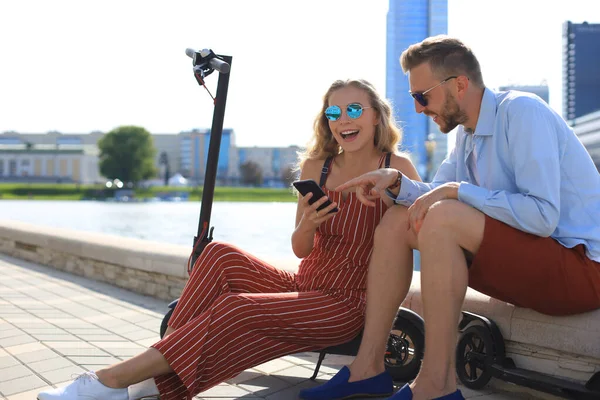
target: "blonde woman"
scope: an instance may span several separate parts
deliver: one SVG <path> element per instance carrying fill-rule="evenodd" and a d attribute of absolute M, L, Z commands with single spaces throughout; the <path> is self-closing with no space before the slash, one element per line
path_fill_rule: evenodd
<path fill-rule="evenodd" d="M 354 190 L 335 192 L 334 188 L 351 179 L 378 168 L 389 166 L 416 180 L 420 179 L 409 159 L 396 153 L 401 132 L 394 122 L 389 104 L 379 95 L 371 84 L 363 80 L 335 81 L 324 96 L 322 109 L 315 121 L 313 137 L 305 153 L 300 156 L 301 179 L 315 179 L 327 195 L 310 206 L 310 194 L 299 199 L 294 230 L 291 240 L 294 253 L 302 260 L 296 273 L 280 270 L 231 245 L 214 242 L 208 245 L 197 261 L 172 317 L 164 338 L 136 357 L 97 371 L 85 373 L 67 387 L 43 392 L 38 395 L 38 400 L 73 400 L 77 399 L 128 400 L 128 386 L 153 378 L 161 400 L 191 399 L 197 394 L 239 374 L 246 369 L 288 354 L 317 350 L 352 340 L 364 326 L 367 266 L 372 251 L 375 228 L 392 200 L 374 199 L 375 207 L 365 206 L 357 198 Z M 381 382 L 382 394 L 391 394 L 393 389 L 390 375 L 384 375 Z M 333 203 L 321 211 L 316 209 L 329 198 Z M 330 213 L 336 206 L 340 210 Z"/>

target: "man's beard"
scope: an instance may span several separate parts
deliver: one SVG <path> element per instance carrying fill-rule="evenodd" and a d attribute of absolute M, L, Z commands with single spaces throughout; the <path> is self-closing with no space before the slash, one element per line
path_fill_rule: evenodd
<path fill-rule="evenodd" d="M 448 90 L 446 93 L 446 98 L 441 115 L 440 115 L 445 125 L 439 127 L 440 131 L 444 133 L 448 133 L 458 126 L 459 124 L 463 124 L 467 122 L 467 116 L 465 112 L 461 110 L 456 100 Z"/>

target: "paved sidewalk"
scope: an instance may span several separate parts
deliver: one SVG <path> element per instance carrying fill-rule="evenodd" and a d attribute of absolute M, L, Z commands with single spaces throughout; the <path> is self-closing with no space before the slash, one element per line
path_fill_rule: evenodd
<path fill-rule="evenodd" d="M 137 354 L 158 340 L 158 327 L 167 307 L 167 302 L 140 295 L 105 284 L 13 258 L 0 254 L 0 400 L 35 400 L 39 390 L 69 382 L 76 375 L 87 370 L 94 370 Z M 248 370 L 233 379 L 199 395 L 196 399 L 264 399 L 273 400 L 296 399 L 299 389 L 325 382 L 352 358 L 327 355 L 317 383 L 309 381 L 316 361 L 316 353 L 303 353 L 277 359 Z M 488 390 L 477 392 L 462 388 L 467 398 L 502 400 L 516 398 L 516 394 L 503 394 Z"/>

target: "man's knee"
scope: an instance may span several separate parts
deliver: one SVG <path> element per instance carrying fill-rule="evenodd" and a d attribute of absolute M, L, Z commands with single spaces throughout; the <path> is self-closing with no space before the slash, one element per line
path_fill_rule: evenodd
<path fill-rule="evenodd" d="M 435 203 L 430 207 L 423 221 L 421 229 L 419 233 L 419 237 L 429 235 L 442 230 L 454 230 L 460 222 L 459 214 L 461 210 L 465 205 L 455 200 L 443 200 Z"/>
<path fill-rule="evenodd" d="M 433 204 L 429 209 L 425 217 L 418 235 L 419 244 L 425 245 L 429 242 L 435 243 L 442 238 L 449 240 L 453 240 L 463 248 L 474 254 L 478 249 L 483 237 L 485 222 L 485 217 L 481 212 L 468 205 L 456 200 L 443 200 Z"/>

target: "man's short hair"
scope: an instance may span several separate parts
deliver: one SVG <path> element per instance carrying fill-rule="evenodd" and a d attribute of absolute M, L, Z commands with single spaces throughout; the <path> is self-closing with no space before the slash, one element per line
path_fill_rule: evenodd
<path fill-rule="evenodd" d="M 471 49 L 458 39 L 443 35 L 439 35 L 427 38 L 421 42 L 411 45 L 401 54 L 400 63 L 404 73 L 408 73 L 412 69 L 426 62 L 428 62 L 434 74 L 441 80 L 445 79 L 449 76 L 457 76 L 462 75 L 467 76 L 472 83 L 479 87 L 484 87 L 482 75 L 479 63 Z"/>

